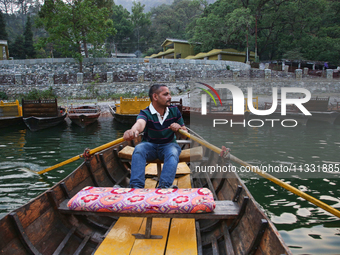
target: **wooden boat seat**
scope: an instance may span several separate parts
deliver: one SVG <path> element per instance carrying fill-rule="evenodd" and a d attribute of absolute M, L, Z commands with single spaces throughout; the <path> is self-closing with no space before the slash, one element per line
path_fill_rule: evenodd
<path fill-rule="evenodd" d="M 98 216 L 121 217 L 146 217 L 147 219 L 145 234 L 139 235 L 134 235 L 140 239 L 156 239 L 163 238 L 160 236 L 155 237 L 151 235 L 152 218 L 174 218 L 197 219 L 213 219 L 217 220 L 222 219 L 235 219 L 238 215 L 240 209 L 237 203 L 232 201 L 227 200 L 221 201 L 216 201 L 216 206 L 213 212 L 207 213 L 132 213 L 128 212 L 124 213 L 112 212 L 102 212 L 80 211 L 71 210 L 66 206 L 70 199 L 66 199 L 60 204 L 58 209 L 61 213 L 65 214 L 69 214 L 91 216 Z"/>
<path fill-rule="evenodd" d="M 182 150 L 182 151 L 179 157 L 179 162 L 183 162 L 198 161 L 202 159 L 203 155 L 203 149 L 200 145 L 199 147 L 196 147 L 189 149 Z M 118 156 L 123 159 L 131 160 L 132 159 L 132 155 L 134 151 L 134 147 L 129 146 L 125 146 L 120 152 L 119 150 Z M 149 163 L 162 163 L 164 162 L 158 159 L 157 160 L 148 162 Z"/>
<path fill-rule="evenodd" d="M 179 162 L 184 162 L 197 161 L 202 160 L 203 156 L 203 149 L 201 146 L 197 147 L 183 150 L 182 151 L 179 157 Z M 134 147 L 129 146 L 125 146 L 120 152 L 119 150 L 118 156 L 123 159 L 130 160 L 132 159 L 132 155 L 134 151 Z M 158 160 L 146 162 L 149 163 L 156 163 L 157 168 L 157 172 L 158 180 L 160 177 L 162 166 L 163 161 L 156 159 Z M 146 169 L 146 174 L 154 175 L 155 171 L 153 170 L 155 169 L 154 165 L 150 164 Z M 181 172 L 176 172 L 179 174 L 183 173 Z M 188 172 L 184 172 L 183 171 L 184 174 Z"/>
<path fill-rule="evenodd" d="M 237 203 L 230 200 L 224 200 L 216 201 L 216 206 L 213 212 L 207 213 L 136 213 L 126 212 L 122 213 L 116 212 L 102 212 L 80 211 L 72 210 L 67 207 L 67 203 L 69 202 L 69 198 L 60 203 L 59 208 L 58 208 L 60 212 L 65 214 L 84 215 L 108 216 L 117 217 L 141 217 L 164 218 L 183 218 L 206 219 L 233 219 L 237 217 L 240 209 Z"/>

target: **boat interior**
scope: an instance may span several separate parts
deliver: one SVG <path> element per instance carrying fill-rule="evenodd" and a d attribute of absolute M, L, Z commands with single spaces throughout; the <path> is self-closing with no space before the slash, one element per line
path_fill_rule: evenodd
<path fill-rule="evenodd" d="M 134 140 L 116 145 L 87 158 L 79 167 L 63 180 L 24 206 L 14 211 L 1 220 L 0 249 L 4 254 L 109 254 L 291 254 L 275 227 L 261 210 L 247 189 L 237 175 L 233 172 L 213 173 L 195 173 L 195 166 L 228 165 L 228 160 L 190 140 L 180 140 L 179 145 L 189 154 L 180 161 L 174 184 L 181 188 L 207 187 L 211 191 L 217 205 L 230 204 L 229 208 L 221 206 L 220 217 L 214 217 L 208 214 L 198 214 L 189 218 L 178 217 L 167 214 L 156 218 L 149 215 L 135 215 L 121 216 L 116 214 L 86 213 L 74 213 L 64 208 L 65 203 L 86 186 L 103 187 L 112 187 L 116 185 L 127 188 L 130 174 L 130 163 L 131 149 L 142 140 L 139 136 Z M 158 175 L 161 170 L 162 162 L 158 161 L 149 163 L 146 167 L 146 177 L 145 188 L 153 188 L 157 186 Z M 141 240 L 132 234 L 142 235 Z M 152 238 L 159 235 L 163 238 Z"/>

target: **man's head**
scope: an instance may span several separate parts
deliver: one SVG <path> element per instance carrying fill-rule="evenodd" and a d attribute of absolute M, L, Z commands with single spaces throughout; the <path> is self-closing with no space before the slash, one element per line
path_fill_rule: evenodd
<path fill-rule="evenodd" d="M 151 86 L 149 90 L 149 95 L 150 99 L 153 104 L 156 103 L 160 106 L 170 106 L 171 98 L 170 92 L 167 86 L 162 84 L 155 84 Z"/>

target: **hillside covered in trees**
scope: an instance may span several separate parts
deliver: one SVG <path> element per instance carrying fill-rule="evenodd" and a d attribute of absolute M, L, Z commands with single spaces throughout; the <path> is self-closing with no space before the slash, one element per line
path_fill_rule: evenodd
<path fill-rule="evenodd" d="M 151 55 L 162 50 L 160 45 L 167 38 L 172 38 L 188 40 L 193 43 L 200 42 L 196 47 L 197 52 L 206 51 L 216 48 L 232 48 L 244 51 L 248 44 L 250 51 L 256 51 L 261 60 L 275 60 L 283 58 L 301 60 L 326 61 L 334 65 L 340 65 L 340 2 L 336 0 L 218 0 L 210 4 L 204 0 L 175 0 L 170 4 L 162 4 L 152 8 L 148 13 L 143 3 L 133 2 L 130 12 L 121 5 L 116 4 L 111 0 L 78 0 L 74 1 L 46 0 L 42 5 L 39 1 L 27 0 L 0 0 L 0 40 L 8 40 L 10 55 L 16 59 L 31 58 L 62 57 L 72 57 L 81 61 L 83 56 L 108 57 L 116 52 L 127 53 L 135 53 L 139 56 Z M 88 49 L 87 45 L 93 46 Z"/>

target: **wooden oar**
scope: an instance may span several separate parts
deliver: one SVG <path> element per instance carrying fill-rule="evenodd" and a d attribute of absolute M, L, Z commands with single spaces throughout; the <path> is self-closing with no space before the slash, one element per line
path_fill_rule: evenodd
<path fill-rule="evenodd" d="M 288 184 L 267 173 L 262 171 L 256 166 L 254 166 L 245 162 L 230 154 L 230 160 L 248 168 L 253 172 L 258 174 L 263 177 L 269 180 L 286 189 L 299 196 L 321 208 L 340 218 L 340 211 L 313 197 Z M 223 151 L 221 149 L 203 140 L 180 129 L 179 132 L 183 135 L 195 141 L 217 153 L 219 154 Z"/>
<path fill-rule="evenodd" d="M 38 174 L 42 174 L 67 164 L 75 161 L 81 158 L 83 158 L 83 154 L 79 154 L 81 155 L 76 156 L 50 167 L 45 169 L 38 172 Z M 120 138 L 115 140 L 100 146 L 96 148 L 89 151 L 89 154 L 92 155 L 98 152 L 108 148 L 124 141 L 123 137 Z"/>

